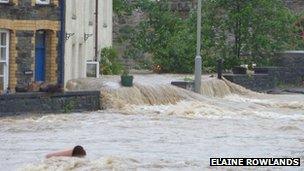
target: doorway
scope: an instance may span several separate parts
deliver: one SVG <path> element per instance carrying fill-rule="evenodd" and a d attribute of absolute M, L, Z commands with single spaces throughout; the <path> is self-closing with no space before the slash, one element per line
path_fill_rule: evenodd
<path fill-rule="evenodd" d="M 35 81 L 45 82 L 45 62 L 46 50 L 45 41 L 46 35 L 45 31 L 40 30 L 36 32 L 36 38 L 35 43 L 36 41 L 35 50 Z"/>

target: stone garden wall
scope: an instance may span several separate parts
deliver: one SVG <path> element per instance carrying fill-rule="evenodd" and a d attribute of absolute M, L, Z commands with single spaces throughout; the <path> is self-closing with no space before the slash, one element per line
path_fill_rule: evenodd
<path fill-rule="evenodd" d="M 298 13 L 300 13 L 304 11 L 304 1 L 302 0 L 284 0 L 287 7 Z"/>
<path fill-rule="evenodd" d="M 275 65 L 279 67 L 278 69 L 272 70 L 274 71 L 269 74 L 273 74 L 276 77 L 279 82 L 279 83 L 288 84 L 299 84 L 303 82 L 304 80 L 304 51 L 285 51 L 287 52 L 277 53 L 276 56 L 275 61 Z"/>
<path fill-rule="evenodd" d="M 276 83 L 275 82 L 275 78 L 268 74 L 255 74 L 251 75 L 245 74 L 227 74 L 223 76 L 230 81 L 237 84 L 254 91 L 263 92 L 274 88 Z"/>
<path fill-rule="evenodd" d="M 17 115 L 21 114 L 34 113 L 67 113 L 74 112 L 91 111 L 95 111 L 100 109 L 100 91 L 92 91 L 88 92 L 70 92 L 50 94 L 48 93 L 25 93 L 6 95 L 0 95 L 0 117 L 5 116 Z"/>
<path fill-rule="evenodd" d="M 284 52 L 275 54 L 275 67 L 260 67 L 258 68 L 260 71 L 263 70 L 264 74 L 255 74 L 251 75 L 245 74 L 227 74 L 223 76 L 230 81 L 252 90 L 257 91 L 266 91 L 274 88 L 280 85 L 302 85 L 304 80 L 304 51 L 288 51 Z"/>

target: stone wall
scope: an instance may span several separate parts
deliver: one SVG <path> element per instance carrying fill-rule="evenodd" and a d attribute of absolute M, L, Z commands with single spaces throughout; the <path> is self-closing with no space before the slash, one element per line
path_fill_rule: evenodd
<path fill-rule="evenodd" d="M 172 85 L 185 89 L 190 91 L 194 91 L 194 82 L 192 81 L 172 81 L 171 84 Z"/>
<path fill-rule="evenodd" d="M 302 0 L 284 0 L 287 7 L 298 13 L 303 13 L 304 9 L 304 1 Z"/>
<path fill-rule="evenodd" d="M 262 71 L 266 74 L 255 74 L 251 76 L 247 74 L 241 75 L 236 75 L 232 74 L 224 75 L 225 78 L 235 83 L 252 90 L 259 91 L 269 90 L 279 85 L 288 85 L 290 84 L 295 85 L 299 85 L 303 84 L 304 78 L 304 51 L 287 51 L 285 52 L 277 53 L 275 60 L 274 58 L 275 63 L 275 67 L 263 67 L 255 68 L 256 71 Z"/>
<path fill-rule="evenodd" d="M 59 21 L 60 19 L 60 10 L 58 4 L 42 5 L 35 4 L 36 0 L 32 1 L 34 2 L 33 4 L 31 0 L 19 0 L 19 2 L 17 3 L 13 3 L 5 4 L 1 3 L 0 5 L 0 9 L 1 13 L 0 14 L 0 18 L 4 19 L 17 20 L 46 20 Z"/>
<path fill-rule="evenodd" d="M 31 113 L 63 113 L 74 112 L 91 111 L 100 110 L 100 91 L 92 91 L 90 92 L 70 92 L 53 94 L 41 93 L 25 93 L 6 95 L 0 95 L 0 117 L 4 116 L 24 114 Z"/>
<path fill-rule="evenodd" d="M 286 67 L 286 64 L 285 67 L 280 66 L 276 67 L 259 67 L 261 68 L 266 71 L 267 71 L 267 74 L 274 78 L 276 85 L 286 85 L 291 84 L 295 85 L 302 84 L 300 83 L 304 80 L 303 77 L 303 72 L 300 72 L 301 69 L 299 70 L 296 69 L 291 67 Z"/>
<path fill-rule="evenodd" d="M 260 92 L 264 92 L 271 89 L 275 88 L 276 85 L 274 77 L 268 74 L 255 74 L 251 75 L 245 74 L 225 74 L 224 77 L 228 80 L 232 82 L 242 86 L 246 88 L 251 90 Z"/>
<path fill-rule="evenodd" d="M 282 83 L 287 84 L 298 84 L 304 81 L 304 51 L 289 51 L 285 52 L 279 53 L 276 54 L 275 63 L 276 66 L 281 67 L 281 69 L 277 71 L 274 71 L 275 74 L 276 72 L 278 76 L 278 80 Z"/>
<path fill-rule="evenodd" d="M 34 60 L 32 52 L 34 49 L 34 43 L 32 39 L 33 36 L 34 38 L 34 31 L 18 30 L 20 31 L 16 31 L 16 35 L 18 42 L 16 46 L 17 52 L 16 62 L 18 67 L 17 68 L 17 74 L 16 72 L 17 80 L 17 84 L 26 84 L 32 81 L 32 75 L 26 75 L 25 72 L 30 70 L 33 71 L 34 69 L 35 68 L 31 65 L 34 63 Z"/>

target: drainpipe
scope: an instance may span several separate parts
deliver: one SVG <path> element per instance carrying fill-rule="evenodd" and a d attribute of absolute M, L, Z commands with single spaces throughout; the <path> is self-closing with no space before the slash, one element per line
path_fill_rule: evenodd
<path fill-rule="evenodd" d="M 98 14 L 99 16 L 98 7 L 98 0 L 96 0 L 95 3 L 95 60 L 97 63 L 98 59 Z"/>
<path fill-rule="evenodd" d="M 59 59 L 61 66 L 60 64 L 61 73 L 60 71 L 59 83 L 63 86 L 64 86 L 64 82 L 65 64 L 64 60 L 65 48 L 65 1 L 63 0 L 62 0 L 58 2 L 60 2 L 60 12 L 61 24 L 60 39 L 60 54 L 59 52 L 60 61 Z"/>

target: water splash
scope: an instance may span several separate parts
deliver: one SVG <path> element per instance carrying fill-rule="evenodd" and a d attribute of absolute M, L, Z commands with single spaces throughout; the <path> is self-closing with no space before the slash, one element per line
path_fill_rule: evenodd
<path fill-rule="evenodd" d="M 75 158 L 61 157 L 57 157 L 59 158 L 55 158 L 47 159 L 40 164 L 34 165 L 33 164 L 25 166 L 19 170 L 22 171 L 38 171 L 43 170 L 47 171 L 60 170 L 71 170 L 80 171 L 99 170 L 120 170 L 122 169 L 133 170 L 137 168 L 136 164 L 139 163 L 135 160 L 130 158 L 107 157 L 91 161 L 83 158 Z"/>
<path fill-rule="evenodd" d="M 303 141 L 302 137 L 304 116 L 304 95 L 271 95 L 256 93 L 234 84 L 226 80 L 219 80 L 212 78 L 203 78 L 201 95 L 170 85 L 170 81 L 175 80 L 176 77 L 165 75 L 151 76 L 147 79 L 135 75 L 135 86 L 131 88 L 121 87 L 119 83 L 119 76 L 112 78 L 72 80 L 69 85 L 70 90 L 100 90 L 103 105 L 109 109 L 96 112 L 66 115 L 28 116 L 24 118 L 0 118 L 0 141 L 3 146 L 0 155 L 4 170 L 16 170 L 11 168 L 19 167 L 27 163 L 38 163 L 26 165 L 19 170 L 162 170 L 209 170 L 209 157 L 216 155 L 221 156 L 266 156 L 270 155 L 279 156 L 293 154 L 286 157 L 302 157 Z M 76 144 L 84 144 L 88 153 L 87 159 L 69 158 L 56 158 L 40 161 L 49 152 Z"/>
<path fill-rule="evenodd" d="M 185 100 L 200 100 L 207 97 L 224 97 L 228 95 L 234 94 L 245 95 L 254 94 L 258 94 L 253 92 L 242 87 L 232 83 L 226 80 L 219 80 L 215 78 L 207 78 L 202 81 L 201 93 L 204 97 L 198 95 L 192 92 L 173 86 L 169 84 L 171 80 L 175 80 L 171 76 L 167 78 L 165 76 L 164 82 L 162 79 L 155 77 L 151 76 L 150 75 L 151 79 L 138 78 L 142 81 L 135 81 L 135 86 L 128 88 L 120 86 L 118 77 L 114 77 L 102 79 L 83 79 L 73 80 L 69 81 L 67 86 L 69 90 L 77 91 L 78 90 L 100 90 L 103 103 L 103 108 L 120 108 L 124 106 L 129 104 L 134 105 L 141 105 L 146 104 L 150 105 L 171 104 L 175 104 L 180 101 Z M 155 80 L 153 84 L 151 80 Z"/>
<path fill-rule="evenodd" d="M 259 93 L 254 92 L 236 84 L 229 81 L 225 79 L 220 80 L 215 78 L 211 79 L 209 79 L 205 81 L 202 81 L 201 88 L 201 94 L 206 96 L 213 97 L 224 97 L 228 95 L 234 94 L 243 95 L 258 95 Z"/>
<path fill-rule="evenodd" d="M 91 160 L 80 158 L 72 158 L 62 157 L 47 159 L 42 162 L 43 163 L 37 164 L 31 164 L 21 167 L 18 171 L 39 171 L 68 170 L 82 171 L 101 170 L 107 170 L 111 171 L 116 170 L 127 170 L 150 169 L 156 169 L 158 170 L 164 168 L 180 168 L 178 169 L 184 168 L 198 166 L 198 164 L 188 161 L 182 162 L 174 162 L 163 160 L 159 160 L 154 162 L 144 163 L 132 158 L 127 158 L 112 156 L 104 157 L 95 160 Z"/>
<path fill-rule="evenodd" d="M 149 86 L 141 85 L 136 85 L 133 87 L 129 88 L 109 89 L 105 89 L 101 90 L 102 97 L 105 103 L 104 104 L 105 107 L 120 108 L 126 105 L 142 105 L 146 104 L 151 105 L 174 104 L 182 100 L 189 99 L 194 99 L 195 94 L 180 88 L 168 85 Z"/>
<path fill-rule="evenodd" d="M 71 80 L 68 85 L 69 90 L 99 90 L 101 93 L 101 98 L 102 104 L 101 108 L 106 109 L 121 109 L 131 105 L 158 105 L 175 104 L 181 101 L 187 100 L 190 101 L 210 102 L 217 98 L 222 98 L 215 100 L 217 103 L 229 101 L 251 103 L 257 104 L 261 107 L 289 108 L 296 109 L 304 109 L 304 102 L 300 102 L 302 100 L 288 101 L 277 100 L 279 96 L 270 95 L 254 92 L 231 82 L 225 79 L 220 80 L 215 78 L 209 78 L 203 79 L 201 89 L 201 95 L 170 85 L 169 82 L 175 78 L 171 76 L 162 78 L 155 77 L 153 74 L 152 78 L 146 80 L 138 75 L 140 81 L 135 81 L 135 85 L 129 88 L 120 86 L 119 77 L 107 77 L 104 79 L 85 79 Z M 284 96 L 280 99 L 286 99 Z"/>

